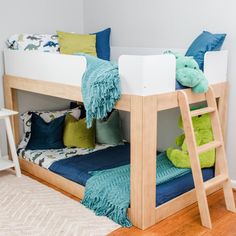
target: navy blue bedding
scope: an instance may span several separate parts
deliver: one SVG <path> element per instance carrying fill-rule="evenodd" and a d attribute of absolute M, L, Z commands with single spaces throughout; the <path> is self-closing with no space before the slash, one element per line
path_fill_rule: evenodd
<path fill-rule="evenodd" d="M 125 165 L 130 163 L 130 146 L 127 144 L 123 145 L 112 147 L 106 149 L 97 151 L 89 154 L 78 156 L 71 157 L 69 158 L 54 162 L 49 169 L 50 170 L 66 178 L 85 186 L 86 182 L 92 176 L 87 172 L 91 171 L 109 169 Z"/>
<path fill-rule="evenodd" d="M 91 176 L 88 172 L 91 171 L 107 169 L 113 168 L 128 164 L 130 163 L 130 146 L 127 144 L 118 146 L 112 147 L 89 154 L 81 156 L 77 156 L 69 158 L 55 162 L 50 166 L 49 170 L 62 176 L 73 181 L 85 186 L 86 182 Z M 156 207 L 188 191 L 194 188 L 192 173 L 189 173 L 185 175 L 171 181 L 161 184 L 156 187 Z M 208 180 L 214 176 L 214 168 L 208 168 L 202 170 L 204 180 Z"/>

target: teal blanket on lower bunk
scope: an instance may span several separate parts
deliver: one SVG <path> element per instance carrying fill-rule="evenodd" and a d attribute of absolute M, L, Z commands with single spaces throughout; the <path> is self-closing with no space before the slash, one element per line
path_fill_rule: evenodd
<path fill-rule="evenodd" d="M 130 204 L 130 165 L 125 165 L 120 167 L 105 170 L 101 171 L 95 171 L 91 172 L 92 176 L 87 182 L 85 188 L 85 195 L 82 204 L 91 209 L 98 215 L 108 217 L 117 223 L 125 227 L 130 227 L 132 225 L 127 216 L 127 210 Z M 157 185 L 158 185 L 171 180 L 177 178 L 190 172 L 190 169 L 183 169 L 174 167 L 171 162 L 167 159 L 166 153 L 162 153 L 157 156 L 157 164 L 156 168 L 157 172 L 156 177 L 156 181 Z"/>
<path fill-rule="evenodd" d="M 82 93 L 84 104 L 86 111 L 86 116 L 87 128 L 91 128 L 93 119 L 100 119 L 105 118 L 108 114 L 112 110 L 116 103 L 120 98 L 121 91 L 120 90 L 120 80 L 119 75 L 118 68 L 117 64 L 108 61 L 102 60 L 92 56 L 85 54 L 76 54 L 79 55 L 83 55 L 86 59 L 87 63 L 87 67 L 82 79 Z"/>

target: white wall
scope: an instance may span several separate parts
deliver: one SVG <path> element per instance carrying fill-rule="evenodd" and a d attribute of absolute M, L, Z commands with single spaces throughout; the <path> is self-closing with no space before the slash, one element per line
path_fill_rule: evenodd
<path fill-rule="evenodd" d="M 72 0 L 68 1 L 64 0 L 56 1 L 58 0 L 29 0 L 13 1 L 1 0 L 0 6 L 1 10 L 0 19 L 0 49 L 1 53 L 0 62 L 0 107 L 4 106 L 3 97 L 2 82 L 3 68 L 2 51 L 5 46 L 5 41 L 10 34 L 21 33 L 55 33 L 56 30 L 72 31 L 83 32 L 83 0 Z M 50 98 L 21 93 L 20 98 L 20 104 L 25 106 L 20 106 L 21 110 L 26 110 L 29 108 L 37 108 L 41 109 L 63 107 L 69 103 L 65 101 L 58 100 L 54 98 Z M 0 130 L 3 141 L 1 146 L 3 150 L 3 154 L 6 154 L 6 144 L 4 140 L 4 136 L 2 134 L 2 123 L 0 123 Z"/>
<path fill-rule="evenodd" d="M 113 46 L 130 46 L 153 47 L 157 47 L 186 48 L 197 35 L 203 30 L 208 30 L 214 32 L 227 32 L 227 38 L 224 47 L 230 51 L 229 66 L 229 71 L 228 76 L 230 84 L 229 116 L 228 143 L 227 147 L 230 170 L 230 173 L 233 179 L 236 179 L 236 146 L 234 143 L 236 128 L 236 109 L 235 111 L 236 89 L 236 58 L 236 16 L 235 12 L 236 6 L 236 1 L 232 0 L 223 1 L 221 0 L 178 0 L 180 1 L 167 0 L 163 1 L 159 0 L 98 0 L 84 0 L 84 28 L 85 32 L 92 32 L 108 26 L 112 27 L 112 35 L 111 42 Z M 165 116 L 168 117 L 167 113 Z"/>

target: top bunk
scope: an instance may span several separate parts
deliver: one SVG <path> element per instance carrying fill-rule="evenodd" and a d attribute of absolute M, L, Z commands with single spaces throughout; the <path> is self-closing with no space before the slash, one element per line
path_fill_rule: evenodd
<path fill-rule="evenodd" d="M 80 88 L 83 75 L 86 69 L 86 61 L 85 57 L 76 55 L 65 55 L 57 53 L 50 53 L 35 51 L 19 51 L 7 49 L 4 52 L 5 72 L 4 81 L 10 88 L 73 100 L 82 102 L 82 97 Z M 121 84 L 121 98 L 115 108 L 126 111 L 131 111 L 131 96 L 158 96 L 157 111 L 173 108 L 178 106 L 177 93 L 175 90 L 176 86 L 176 58 L 172 55 L 162 54 L 167 49 L 149 48 L 139 48 L 111 47 L 111 60 L 118 62 Z M 222 89 L 227 79 L 227 51 L 215 51 L 213 52 L 206 52 L 204 60 L 204 74 L 215 91 L 216 97 L 221 97 Z M 204 95 L 200 94 L 193 95 L 191 100 L 191 90 L 187 89 L 190 96 L 190 102 L 196 102 L 204 100 Z M 184 53 L 186 50 L 172 49 L 172 51 Z"/>

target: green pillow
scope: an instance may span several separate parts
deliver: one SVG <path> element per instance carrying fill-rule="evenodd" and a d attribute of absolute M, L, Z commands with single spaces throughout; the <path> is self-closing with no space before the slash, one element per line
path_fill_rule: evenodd
<path fill-rule="evenodd" d="M 93 56 L 97 56 L 96 51 L 96 35 L 89 35 L 81 34 L 69 33 L 65 32 L 57 31 L 59 44 L 60 48 L 60 53 L 64 54 L 68 54 L 83 53 L 89 54 Z"/>
<path fill-rule="evenodd" d="M 114 110 L 111 114 L 107 120 L 97 120 L 96 123 L 96 143 L 102 144 L 106 144 L 113 145 L 123 144 L 122 137 L 121 121 L 120 119 L 119 112 L 116 110 Z"/>
<path fill-rule="evenodd" d="M 90 129 L 87 129 L 86 124 L 86 118 L 78 120 L 69 114 L 67 114 L 65 119 L 65 123 L 63 139 L 64 143 L 65 146 L 70 148 L 73 147 L 83 148 L 87 148 L 91 149 L 95 147 L 95 121 Z"/>

